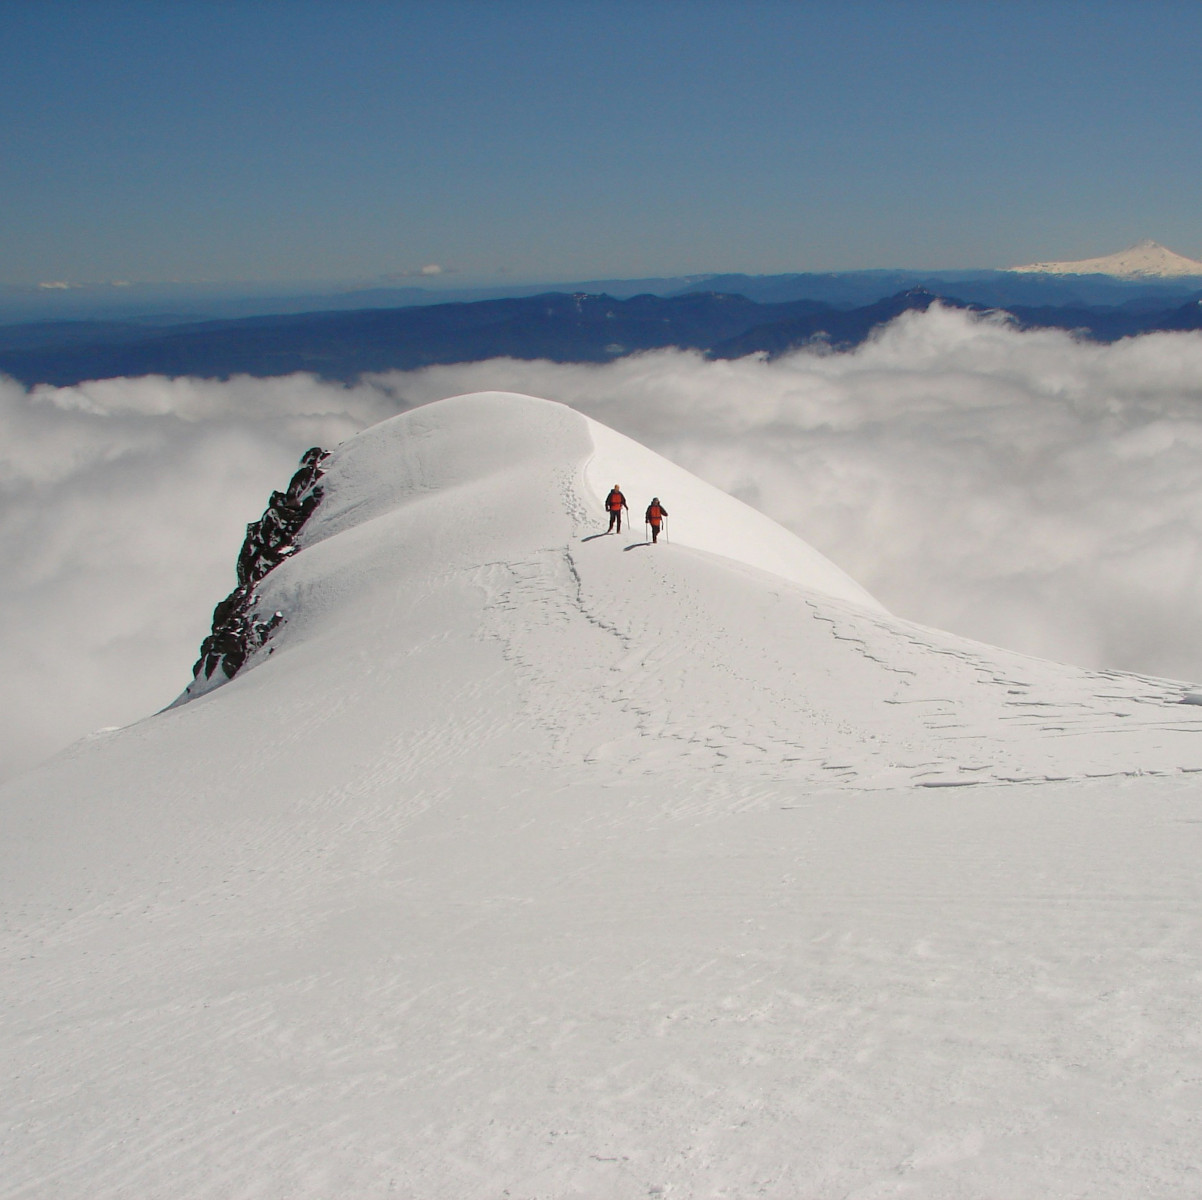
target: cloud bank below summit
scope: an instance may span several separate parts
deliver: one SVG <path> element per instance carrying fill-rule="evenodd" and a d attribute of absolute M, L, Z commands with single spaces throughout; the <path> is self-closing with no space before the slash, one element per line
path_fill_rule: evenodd
<path fill-rule="evenodd" d="M 32 391 L 0 380 L 0 549 L 6 568 L 0 588 L 0 648 L 6 665 L 0 696 L 9 719 L 0 731 L 0 776 L 10 775 L 97 726 L 127 723 L 160 707 L 181 690 L 214 605 L 229 590 L 242 533 L 309 444 L 330 445 L 406 407 L 469 391 L 509 389 L 560 400 L 621 431 L 769 514 L 831 558 L 898 615 L 1011 648 L 1085 665 L 1202 679 L 1202 334 L 1155 334 L 1108 346 L 1078 343 L 1060 332 L 1019 332 L 1002 322 L 937 308 L 904 316 L 854 352 L 717 362 L 670 350 L 596 366 L 501 360 L 367 378 L 352 388 L 301 377 L 267 380 L 130 379 Z"/>
<path fill-rule="evenodd" d="M 170 702 L 190 677 L 191 656 L 208 629 L 213 607 L 233 586 L 235 561 L 247 523 L 260 515 L 271 490 L 287 481 L 302 450 L 314 443 L 332 444 L 392 413 L 378 389 L 342 390 L 301 378 L 229 382 L 148 378 L 109 380 L 66 389 L 40 388 L 28 393 L 10 380 L 0 380 L 0 648 L 5 667 L 0 677 L 0 778 L 8 777 L 95 728 L 133 722 Z"/>

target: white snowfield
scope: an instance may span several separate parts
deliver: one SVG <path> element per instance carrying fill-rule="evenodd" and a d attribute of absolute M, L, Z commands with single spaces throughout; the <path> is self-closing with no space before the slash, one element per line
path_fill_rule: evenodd
<path fill-rule="evenodd" d="M 283 610 L 288 620 L 235 681 L 131 727 L 84 742 L 0 791 L 0 900 L 4 910 L 0 1197 L 177 1200 L 410 1197 L 419 1200 L 669 1197 L 918 1198 L 1188 1197 L 1202 1191 L 1202 716 L 1182 684 L 1057 666 L 895 620 L 833 565 L 769 521 L 611 431 L 549 401 L 489 392 L 425 406 L 353 437 L 329 459 L 324 502 L 302 535 L 303 549 L 262 583 L 262 611 Z M 634 527 L 606 536 L 602 498 L 615 481 L 629 497 Z M 641 512 L 654 493 L 669 511 L 667 544 L 645 545 Z"/>

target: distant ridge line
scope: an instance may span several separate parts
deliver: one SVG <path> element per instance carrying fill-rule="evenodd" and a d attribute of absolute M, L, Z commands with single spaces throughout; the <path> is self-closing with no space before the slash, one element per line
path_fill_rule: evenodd
<path fill-rule="evenodd" d="M 918 285 L 867 305 L 844 307 L 814 300 L 762 303 L 734 293 L 699 292 L 667 297 L 640 295 L 625 300 L 603 295 L 550 293 L 533 297 L 401 308 L 283 314 L 165 327 L 78 324 L 0 327 L 0 372 L 25 385 L 73 386 L 86 380 L 153 375 L 213 378 L 282 376 L 302 372 L 345 383 L 373 373 L 506 358 L 601 364 L 648 350 L 692 350 L 718 360 L 761 354 L 773 358 L 818 342 L 830 350 L 851 350 L 902 313 L 933 306 L 1009 313 L 1019 328 L 1058 328 L 1095 341 L 1109 342 L 1143 333 L 1202 330 L 1202 291 L 1134 305 L 1015 303 L 987 289 L 949 287 L 939 293 Z M 1035 295 L 1047 295 L 1043 285 L 1036 283 Z"/>

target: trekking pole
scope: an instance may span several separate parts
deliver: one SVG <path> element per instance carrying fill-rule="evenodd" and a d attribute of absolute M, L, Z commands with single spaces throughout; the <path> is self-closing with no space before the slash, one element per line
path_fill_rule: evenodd
<path fill-rule="evenodd" d="M 667 520 L 665 516 L 662 520 L 662 528 L 666 544 L 670 542 L 667 530 Z"/>

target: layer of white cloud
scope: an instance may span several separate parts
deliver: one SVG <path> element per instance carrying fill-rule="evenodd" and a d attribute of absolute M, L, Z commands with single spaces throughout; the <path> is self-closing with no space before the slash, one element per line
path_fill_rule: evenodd
<path fill-rule="evenodd" d="M 376 389 L 341 389 L 299 377 L 273 380 L 236 379 L 228 383 L 155 378 L 104 381 L 66 389 L 40 388 L 29 394 L 11 381 L 0 380 L 0 648 L 4 666 L 0 679 L 0 779 L 98 727 L 129 723 L 170 702 L 182 688 L 215 604 L 235 585 L 234 565 L 247 523 L 260 515 L 271 490 L 287 482 L 301 452 L 311 444 L 332 444 L 386 415 Z"/>
<path fill-rule="evenodd" d="M 271 380 L 119 380 L 31 392 L 0 380 L 0 641 L 5 667 L 0 684 L 0 775 L 12 774 L 93 728 L 135 721 L 181 691 L 215 603 L 229 591 L 245 523 L 258 517 L 271 490 L 286 483 L 298 455 L 310 444 L 330 445 L 403 407 L 473 390 L 504 388 L 560 399 L 625 432 L 775 517 L 834 559 L 897 614 L 1044 657 L 1202 679 L 1202 335 L 1153 335 L 1103 348 L 1054 332 L 1020 333 L 1004 324 L 937 309 L 903 317 L 857 352 L 711 363 L 694 354 L 664 351 L 597 366 L 498 361 L 378 376 L 350 389 L 300 376 Z"/>

